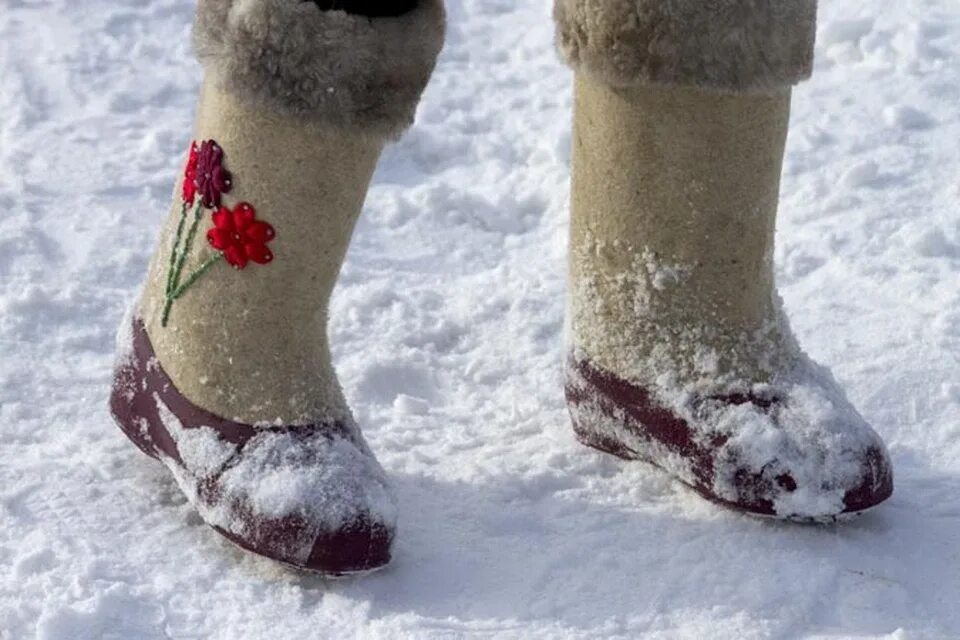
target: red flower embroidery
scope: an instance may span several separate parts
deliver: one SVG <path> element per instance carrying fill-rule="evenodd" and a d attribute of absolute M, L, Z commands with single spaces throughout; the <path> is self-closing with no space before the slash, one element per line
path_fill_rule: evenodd
<path fill-rule="evenodd" d="M 212 247 L 222 252 L 228 263 L 238 269 L 242 269 L 251 261 L 260 264 L 270 263 L 274 256 L 265 244 L 275 238 L 275 231 L 270 224 L 256 220 L 256 210 L 248 203 L 239 203 L 232 211 L 221 206 L 212 216 L 215 227 L 209 230 L 207 238 Z"/>
<path fill-rule="evenodd" d="M 208 208 L 220 207 L 221 202 L 221 195 L 229 192 L 232 186 L 232 180 L 231 175 L 222 165 L 224 154 L 223 150 L 214 140 L 207 140 L 201 144 L 198 155 L 194 181 L 196 188 L 196 192 L 200 194 L 203 205 Z"/>
<path fill-rule="evenodd" d="M 250 203 L 242 202 L 231 210 L 221 204 L 222 196 L 232 189 L 231 174 L 224 167 L 224 151 L 214 140 L 206 140 L 199 145 L 194 141 L 191 146 L 184 174 L 182 190 L 183 205 L 170 257 L 170 263 L 167 274 L 166 298 L 161 317 L 161 326 L 166 327 L 175 301 L 182 297 L 221 261 L 225 260 L 236 269 L 244 269 L 250 261 L 260 264 L 269 264 L 275 257 L 266 244 L 275 238 L 275 230 L 270 224 L 256 219 L 256 211 Z M 207 233 L 208 243 L 219 252 L 208 256 L 189 275 L 183 273 L 202 219 L 204 209 L 213 209 L 212 219 L 214 226 Z M 188 226 L 188 207 L 193 206 L 199 194 L 201 202 L 193 208 L 192 223 Z"/>
<path fill-rule="evenodd" d="M 188 162 L 185 171 L 183 183 L 183 192 L 182 190 L 183 201 L 191 205 L 195 204 L 194 203 L 197 190 L 196 179 L 197 168 L 199 157 L 199 148 L 194 140 L 191 145 Z"/>

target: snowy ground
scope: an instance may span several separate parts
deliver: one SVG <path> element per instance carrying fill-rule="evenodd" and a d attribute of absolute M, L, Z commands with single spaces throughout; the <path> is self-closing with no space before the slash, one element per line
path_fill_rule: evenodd
<path fill-rule="evenodd" d="M 414 129 L 383 160 L 335 298 L 332 332 L 341 377 L 369 440 L 399 488 L 403 517 L 394 566 L 370 578 L 326 583 L 239 553 L 202 525 L 161 466 L 141 456 L 112 425 L 106 409 L 115 328 L 142 275 L 189 135 L 198 71 L 188 48 L 192 0 L 0 0 L 0 639 L 393 637 L 960 638 L 960 22 L 957 0 L 824 0 L 815 80 L 797 90 L 779 231 L 778 273 L 789 313 L 809 353 L 829 365 L 890 446 L 897 469 L 897 493 L 888 505 L 844 527 L 803 527 L 752 520 L 713 507 L 648 468 L 607 458 L 577 445 L 567 425 L 561 386 L 571 78 L 553 54 L 548 0 L 450 0 L 450 39 Z"/>

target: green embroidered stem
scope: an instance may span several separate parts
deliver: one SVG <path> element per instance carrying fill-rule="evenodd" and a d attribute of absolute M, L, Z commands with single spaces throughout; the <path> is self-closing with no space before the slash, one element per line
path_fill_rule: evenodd
<path fill-rule="evenodd" d="M 186 286 L 181 286 L 180 281 L 187 257 L 191 249 L 197 233 L 202 216 L 202 202 L 198 202 L 194 209 L 194 218 L 179 253 L 175 252 L 171 259 L 171 270 L 168 276 L 166 295 L 166 300 L 162 314 L 161 325 L 166 328 L 173 302 L 183 294 L 189 286 L 196 282 L 197 278 L 202 274 L 200 270 L 191 276 Z M 181 220 L 177 232 L 177 242 L 179 243 L 185 222 L 187 205 L 185 203 Z M 203 274 L 211 267 L 214 260 L 208 260 L 201 268 Z"/>
<path fill-rule="evenodd" d="M 191 248 L 197 232 L 202 215 L 202 204 L 198 203 L 194 209 L 194 218 L 186 237 L 183 248 L 178 257 L 174 270 L 172 282 L 171 291 L 175 290 L 179 285 L 180 279 L 187 256 Z"/>
<path fill-rule="evenodd" d="M 166 328 L 169 318 L 174 301 L 180 298 L 208 271 L 218 262 L 223 259 L 224 255 L 220 252 L 209 258 L 181 284 L 174 290 L 167 295 L 162 315 L 162 326 Z"/>
<path fill-rule="evenodd" d="M 198 280 L 218 262 L 224 258 L 224 254 L 219 252 L 209 258 L 193 273 L 187 279 L 187 280 L 173 291 L 170 297 L 174 300 L 178 299 L 184 295 L 188 289 L 194 285 Z"/>
<path fill-rule="evenodd" d="M 183 202 L 181 209 L 180 219 L 177 227 L 169 264 L 167 277 L 166 294 L 169 295 L 175 287 L 174 279 L 174 274 L 177 261 L 178 251 L 186 221 L 187 217 L 188 202 Z"/>
<path fill-rule="evenodd" d="M 167 326 L 173 302 L 173 298 L 167 297 L 163 310 L 162 315 L 161 326 L 165 328 Z"/>

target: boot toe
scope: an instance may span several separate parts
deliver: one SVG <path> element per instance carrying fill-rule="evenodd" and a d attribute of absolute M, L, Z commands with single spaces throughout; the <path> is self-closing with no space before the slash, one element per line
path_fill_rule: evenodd
<path fill-rule="evenodd" d="M 862 512 L 888 499 L 893 491 L 892 465 L 882 440 L 838 390 L 830 385 L 807 384 L 787 389 L 783 397 L 766 408 L 735 408 L 729 417 L 737 422 L 739 433 L 727 441 L 717 457 L 715 487 L 720 495 L 727 495 L 731 503 L 749 512 L 796 520 L 827 521 L 842 515 Z"/>
<path fill-rule="evenodd" d="M 656 390 L 638 387 L 583 360 L 571 359 L 567 372 L 566 395 L 574 428 L 581 442 L 621 457 L 652 462 L 717 504 L 754 515 L 809 522 L 829 522 L 842 515 L 861 512 L 885 501 L 893 492 L 893 469 L 882 440 L 848 401 L 827 372 L 802 359 L 799 368 L 784 375 L 773 384 L 706 395 L 689 394 L 689 400 L 674 406 L 658 401 Z"/>
<path fill-rule="evenodd" d="M 819 459 L 823 451 L 816 450 L 808 452 L 807 460 L 787 466 L 779 459 L 772 460 L 757 472 L 744 463 L 735 470 L 732 481 L 733 491 L 719 489 L 714 485 L 717 495 L 722 496 L 721 501 L 733 507 L 753 514 L 800 521 L 830 521 L 843 515 L 860 513 L 881 504 L 893 494 L 893 480 L 892 467 L 885 449 L 880 445 L 847 455 L 852 461 L 847 466 L 849 472 L 838 475 L 838 466 Z"/>
<path fill-rule="evenodd" d="M 876 506 L 890 498 L 893 492 L 893 476 L 892 465 L 884 447 L 880 445 L 869 448 L 863 458 L 861 482 L 846 492 L 843 499 L 844 505 L 844 513 L 858 513 Z"/>
<path fill-rule="evenodd" d="M 223 472 L 216 481 L 216 490 L 207 494 L 205 513 L 221 532 L 245 549 L 301 569 L 332 575 L 371 571 L 388 563 L 396 523 L 396 503 L 382 469 L 363 445 L 346 438 L 320 434 L 305 436 L 291 432 L 259 434 L 245 446 L 238 460 Z"/>
<path fill-rule="evenodd" d="M 319 535 L 315 541 L 309 557 L 303 566 L 305 570 L 331 575 L 345 575 L 369 572 L 387 565 L 391 559 L 391 548 L 394 535 L 394 525 L 368 517 L 364 517 L 334 532 Z"/>

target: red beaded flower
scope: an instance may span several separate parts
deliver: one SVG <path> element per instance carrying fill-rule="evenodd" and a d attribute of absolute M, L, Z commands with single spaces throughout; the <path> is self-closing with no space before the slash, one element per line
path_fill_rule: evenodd
<path fill-rule="evenodd" d="M 194 203 L 197 190 L 196 179 L 197 167 L 199 159 L 199 148 L 195 142 L 192 142 L 187 165 L 185 171 L 182 189 L 182 193 L 183 201 L 191 205 L 195 204 Z"/>
<path fill-rule="evenodd" d="M 238 269 L 243 269 L 251 261 L 260 264 L 270 263 L 273 259 L 273 255 L 266 244 L 275 238 L 275 231 L 270 224 L 256 220 L 256 210 L 248 203 L 243 202 L 235 206 L 232 211 L 222 206 L 211 216 L 215 227 L 208 231 L 207 240 L 212 247 L 222 252 L 228 263 Z"/>
<path fill-rule="evenodd" d="M 208 208 L 220 207 L 221 202 L 221 195 L 229 192 L 232 186 L 232 176 L 223 166 L 224 151 L 214 140 L 205 140 L 200 146 L 195 170 L 194 181 L 196 192 L 200 194 L 203 205 Z"/>

